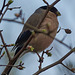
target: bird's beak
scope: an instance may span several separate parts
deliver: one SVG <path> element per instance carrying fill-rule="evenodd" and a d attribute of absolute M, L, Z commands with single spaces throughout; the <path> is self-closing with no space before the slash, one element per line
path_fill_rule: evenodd
<path fill-rule="evenodd" d="M 57 16 L 61 16 L 61 13 L 58 11 L 56 12 Z"/>

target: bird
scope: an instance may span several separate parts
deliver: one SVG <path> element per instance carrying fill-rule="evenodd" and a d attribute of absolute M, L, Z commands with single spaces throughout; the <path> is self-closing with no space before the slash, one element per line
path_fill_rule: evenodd
<path fill-rule="evenodd" d="M 42 33 L 35 33 L 34 37 L 32 39 L 29 43 L 29 45 L 33 47 L 34 48 L 33 52 L 40 52 L 44 50 L 49 46 L 50 46 L 54 39 L 52 39 L 55 38 L 55 34 L 56 35 L 59 24 L 57 17 L 61 15 L 59 11 L 58 11 L 56 7 L 52 7 L 47 14 L 43 21 L 39 27 L 39 29 L 44 29 L 48 32 L 52 32 L 48 34 L 53 37 L 53 38 L 50 37 L 49 36 Z M 35 27 L 37 27 L 37 26 L 40 22 L 44 16 L 46 12 L 47 8 L 47 6 L 42 6 L 37 9 L 35 11 L 28 19 L 24 25 L 23 29 L 22 30 L 15 43 L 15 46 L 11 49 L 14 50 L 15 50 L 15 52 L 14 56 L 19 52 L 29 38 L 32 34 L 32 31 L 34 31 L 26 26 L 27 23 Z M 8 71 L 7 72 L 8 75 L 9 75 L 10 71 L 11 71 L 12 67 L 9 67 Z M 14 65 L 17 60 L 16 58 L 16 60 L 11 62 L 11 65 Z"/>
<path fill-rule="evenodd" d="M 54 37 L 52 38 L 47 35 L 46 35 L 42 33 L 35 33 L 35 37 L 33 37 L 29 44 L 29 45 L 33 47 L 35 49 L 32 51 L 36 52 L 40 52 L 44 50 L 49 46 L 50 46 L 50 45 L 53 41 L 55 39 L 52 39 L 54 38 L 57 32 L 58 26 L 59 25 L 57 17 L 61 15 L 59 11 L 56 9 L 58 8 L 52 7 L 47 14 L 44 20 L 39 27 L 39 29 L 44 29 L 48 32 L 52 32 L 48 35 L 52 35 L 50 36 Z M 12 49 L 12 50 L 16 50 L 15 55 L 20 51 L 24 44 L 28 39 L 31 35 L 32 33 L 32 29 L 31 29 L 26 26 L 27 23 L 35 27 L 37 27 L 37 26 L 40 22 L 44 16 L 46 12 L 47 8 L 47 6 L 42 6 L 40 7 L 29 17 L 24 26 L 21 33 L 20 34 L 17 39 L 15 43 L 15 45 Z"/>

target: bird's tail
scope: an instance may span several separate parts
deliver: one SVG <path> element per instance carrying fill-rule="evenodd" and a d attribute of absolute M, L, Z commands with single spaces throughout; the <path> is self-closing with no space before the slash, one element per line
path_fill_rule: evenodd
<path fill-rule="evenodd" d="M 20 51 L 23 46 L 21 46 L 17 48 L 15 52 L 14 56 Z"/>
<path fill-rule="evenodd" d="M 12 49 L 11 51 L 14 51 L 17 47 L 19 45 L 15 45 Z"/>

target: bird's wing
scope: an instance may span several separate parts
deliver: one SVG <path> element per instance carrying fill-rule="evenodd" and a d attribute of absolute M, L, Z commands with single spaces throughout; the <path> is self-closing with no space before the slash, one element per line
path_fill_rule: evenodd
<path fill-rule="evenodd" d="M 38 25 L 43 17 L 42 11 L 39 15 L 39 13 L 32 14 L 29 18 L 26 23 L 30 24 L 31 25 L 35 27 Z M 23 28 L 22 33 L 27 30 L 30 29 L 26 26 L 25 25 L 27 24 L 25 24 Z"/>
<path fill-rule="evenodd" d="M 31 34 L 31 32 L 29 28 L 24 25 L 23 29 L 16 41 L 15 44 L 15 46 L 14 45 L 13 50 L 17 48 L 15 47 L 18 47 L 18 46 L 23 44 L 27 41 Z M 42 18 L 42 13 L 38 14 L 39 13 L 34 13 L 36 14 L 32 14 L 29 18 L 26 23 L 27 23 L 33 26 L 37 26 Z"/>
<path fill-rule="evenodd" d="M 32 33 L 33 32 L 31 32 L 28 30 L 24 32 L 20 37 L 20 39 L 18 36 L 17 42 L 16 40 L 15 45 L 12 49 L 12 50 L 16 49 L 20 44 L 20 46 L 25 42 L 26 42 Z"/>

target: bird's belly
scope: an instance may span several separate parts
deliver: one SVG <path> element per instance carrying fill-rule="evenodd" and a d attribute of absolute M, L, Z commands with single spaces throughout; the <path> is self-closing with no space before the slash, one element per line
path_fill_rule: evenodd
<path fill-rule="evenodd" d="M 37 34 L 36 37 L 33 38 L 29 44 L 30 45 L 35 49 L 33 50 L 39 52 L 44 50 L 45 49 L 52 43 L 53 39 L 50 37 L 41 33 L 39 34 Z M 54 34 L 54 36 L 55 36 L 55 35 Z"/>

